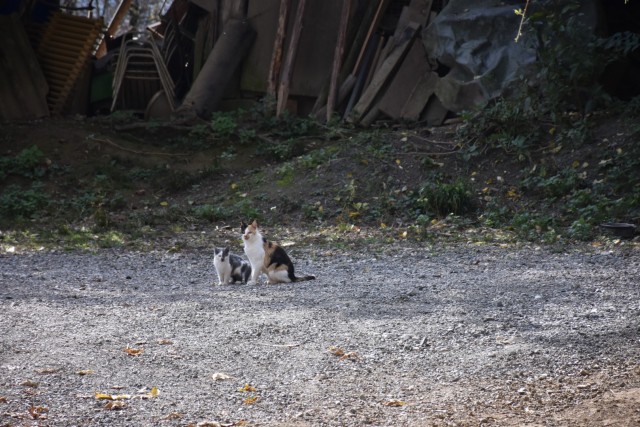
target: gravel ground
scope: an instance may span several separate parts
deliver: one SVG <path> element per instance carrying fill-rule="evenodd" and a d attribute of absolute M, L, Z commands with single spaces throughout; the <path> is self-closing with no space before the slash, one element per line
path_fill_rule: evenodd
<path fill-rule="evenodd" d="M 44 252 L 0 255 L 0 425 L 5 426 L 245 426 L 588 425 L 640 425 L 640 339 L 640 251 L 577 249 L 557 254 L 546 249 L 483 246 L 423 247 L 408 245 L 350 253 L 310 247 L 289 250 L 298 271 L 317 275 L 318 280 L 296 284 L 215 286 L 211 250 L 139 253 L 120 249 L 86 253 Z"/>

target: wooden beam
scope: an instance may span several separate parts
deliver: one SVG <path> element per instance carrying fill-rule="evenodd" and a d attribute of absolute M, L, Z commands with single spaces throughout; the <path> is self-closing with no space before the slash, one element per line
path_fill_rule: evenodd
<path fill-rule="evenodd" d="M 228 85 L 242 60 L 247 53 L 255 38 L 255 32 L 246 20 L 229 19 L 226 23 L 224 32 L 218 40 L 203 66 L 201 71 L 191 87 L 177 113 L 187 117 L 196 115 L 207 120 L 213 111 L 215 111 L 223 97 Z"/>
<path fill-rule="evenodd" d="M 344 52 L 344 48 L 351 7 L 351 0 L 343 0 L 342 15 L 333 63 L 332 71 L 327 104 L 326 118 L 327 124 L 330 120 L 334 110 L 338 93 L 337 87 L 339 75 L 342 63 L 342 59 Z"/>
<path fill-rule="evenodd" d="M 286 108 L 290 87 L 291 79 L 293 72 L 294 65 L 299 43 L 300 36 L 303 26 L 303 20 L 306 0 L 300 0 L 297 9 L 291 37 L 279 87 L 277 99 L 277 108 L 276 115 L 279 116 L 283 113 Z"/>
<path fill-rule="evenodd" d="M 281 0 L 280 3 L 277 32 L 275 37 L 272 56 L 267 83 L 267 95 L 275 99 L 282 63 L 282 57 L 286 32 L 288 13 L 291 0 Z"/>
<path fill-rule="evenodd" d="M 368 31 L 353 70 L 353 74 L 357 75 L 363 59 L 366 50 L 369 43 L 374 32 L 377 28 L 387 7 L 390 0 L 380 0 L 379 4 Z"/>
<path fill-rule="evenodd" d="M 389 80 L 394 74 L 406 55 L 413 41 L 419 26 L 411 24 L 407 29 L 402 36 L 401 41 L 390 54 L 383 63 L 378 71 L 374 76 L 371 82 L 354 108 L 354 121 L 359 121 L 365 116 L 387 84 Z"/>

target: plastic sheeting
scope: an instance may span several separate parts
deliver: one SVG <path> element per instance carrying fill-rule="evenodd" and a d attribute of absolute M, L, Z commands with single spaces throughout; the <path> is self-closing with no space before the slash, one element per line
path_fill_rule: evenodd
<path fill-rule="evenodd" d="M 431 24 L 423 30 L 422 39 L 429 57 L 450 69 L 448 73 L 440 79 L 435 89 L 435 94 L 448 110 L 459 112 L 481 104 L 500 95 L 522 73 L 526 66 L 535 61 L 535 52 L 522 40 L 516 43 L 515 39 L 521 18 L 513 10 L 523 7 L 524 1 L 468 0 L 451 0 Z"/>

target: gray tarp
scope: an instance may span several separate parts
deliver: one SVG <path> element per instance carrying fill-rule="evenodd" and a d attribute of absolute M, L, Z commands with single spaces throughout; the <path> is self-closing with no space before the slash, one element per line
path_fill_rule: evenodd
<path fill-rule="evenodd" d="M 451 0 L 434 21 L 423 32 L 422 37 L 428 56 L 434 58 L 450 69 L 449 73 L 440 80 L 435 89 L 435 94 L 447 109 L 457 112 L 467 109 L 500 95 L 507 86 L 517 78 L 522 71 L 523 67 L 535 61 L 535 51 L 528 49 L 523 41 L 516 43 L 515 39 L 520 21 L 520 17 L 514 13 L 514 9 L 522 8 L 525 1 L 467 0 Z"/>
<path fill-rule="evenodd" d="M 517 82 L 520 75 L 527 73 L 528 66 L 535 62 L 536 56 L 532 44 L 524 37 L 516 44 L 515 39 L 521 19 L 513 10 L 524 8 L 525 0 L 451 0 L 428 27 L 423 30 L 422 38 L 428 57 L 436 59 L 451 70 L 436 85 L 435 94 L 446 108 L 457 113 L 481 104 L 502 94 L 512 83 Z M 598 8 L 596 0 L 584 0 L 578 11 L 586 25 L 594 27 L 598 18 Z M 542 5 L 543 2 L 532 2 L 531 8 Z M 568 4 L 571 0 L 561 0 Z"/>

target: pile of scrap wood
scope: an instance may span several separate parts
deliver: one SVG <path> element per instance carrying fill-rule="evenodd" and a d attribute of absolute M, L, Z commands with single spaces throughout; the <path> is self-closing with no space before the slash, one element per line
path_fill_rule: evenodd
<path fill-rule="evenodd" d="M 427 26 L 445 4 L 431 0 L 412 0 L 402 6 L 394 28 L 384 28 L 381 23 L 391 4 L 392 0 L 381 0 L 371 3 L 359 23 L 352 47 L 344 62 L 340 62 L 343 47 L 342 28 L 336 51 L 332 75 L 326 97 L 320 94 L 314 112 L 319 119 L 329 120 L 339 114 L 343 119 L 366 126 L 381 118 L 406 121 L 420 121 L 432 125 L 441 125 L 448 113 L 434 94 L 434 89 L 439 77 L 436 62 L 427 57 L 421 37 L 421 30 Z M 347 10 L 352 0 L 344 0 Z"/>
<path fill-rule="evenodd" d="M 38 32 L 28 30 L 37 60 L 44 73 L 47 85 L 40 84 L 39 97 L 46 96 L 49 112 L 55 114 L 112 112 L 118 110 L 134 111 L 150 118 L 193 117 L 209 118 L 214 111 L 248 106 L 266 97 L 273 99 L 275 114 L 313 115 L 323 121 L 339 119 L 368 126 L 378 119 L 425 122 L 429 125 L 441 125 L 448 112 L 432 92 L 443 72 L 435 60 L 427 58 L 421 34 L 448 0 L 321 0 L 173 0 L 160 21 L 147 28 L 143 34 L 132 32 L 116 35 L 133 0 L 121 0 L 113 17 L 103 27 L 103 18 L 87 18 L 56 11 Z M 0 66 L 0 74 L 15 80 L 20 73 Z M 46 115 L 34 100 L 31 115 Z M 84 101 L 84 106 L 69 108 L 75 99 Z"/>

